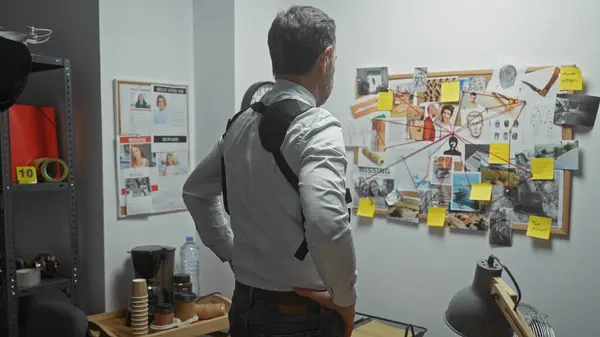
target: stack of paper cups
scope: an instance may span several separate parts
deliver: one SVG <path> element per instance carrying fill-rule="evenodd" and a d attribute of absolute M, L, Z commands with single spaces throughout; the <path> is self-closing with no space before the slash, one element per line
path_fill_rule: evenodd
<path fill-rule="evenodd" d="M 149 324 L 148 315 L 149 315 L 148 308 L 148 297 L 147 284 L 145 279 L 134 279 L 132 282 L 132 294 L 130 302 L 132 335 L 144 335 L 148 334 L 148 328 Z"/>

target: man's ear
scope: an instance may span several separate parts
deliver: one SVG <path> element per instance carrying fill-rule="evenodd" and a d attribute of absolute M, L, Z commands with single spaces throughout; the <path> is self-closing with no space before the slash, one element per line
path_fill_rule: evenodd
<path fill-rule="evenodd" d="M 331 58 L 333 57 L 333 53 L 334 51 L 333 46 L 328 46 L 323 52 L 320 56 L 319 59 L 320 69 L 324 74 L 327 70 L 327 66 L 331 65 Z"/>

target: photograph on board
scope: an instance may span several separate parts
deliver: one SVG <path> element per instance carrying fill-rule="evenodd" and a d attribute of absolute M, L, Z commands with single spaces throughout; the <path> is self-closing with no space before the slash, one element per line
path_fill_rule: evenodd
<path fill-rule="evenodd" d="M 489 224 L 490 228 L 489 239 L 489 244 L 493 246 L 512 246 L 512 215 L 513 211 L 509 208 L 499 208 L 489 212 Z"/>
<path fill-rule="evenodd" d="M 391 206 L 387 217 L 400 221 L 414 224 L 418 224 L 419 222 L 420 200 L 417 192 L 411 191 L 400 192 L 401 195 L 399 199 Z M 407 195 L 409 194 L 414 196 Z"/>
<path fill-rule="evenodd" d="M 390 114 L 391 117 L 408 117 L 410 110 L 414 108 L 412 105 L 415 97 L 412 93 L 412 79 L 403 79 L 399 80 L 389 80 L 389 88 L 394 92 L 394 96 L 393 107 Z"/>
<path fill-rule="evenodd" d="M 475 172 L 479 171 L 481 167 L 489 167 L 489 150 L 490 146 L 483 144 L 478 145 L 476 144 L 465 144 L 465 148 L 464 155 L 465 159 L 464 164 L 466 171 Z"/>
<path fill-rule="evenodd" d="M 452 185 L 452 179 L 451 174 L 453 166 L 453 158 L 450 156 L 434 156 L 431 161 L 430 176 L 430 184 L 441 185 Z"/>
<path fill-rule="evenodd" d="M 421 106 L 425 112 L 423 126 L 423 140 L 429 141 L 433 141 L 441 137 L 441 129 L 435 126 L 435 121 L 438 116 L 440 108 L 440 104 L 436 102 L 429 103 L 423 103 Z"/>
<path fill-rule="evenodd" d="M 152 211 L 152 188 L 149 176 L 136 176 L 136 174 L 132 175 L 127 174 L 124 180 L 124 195 L 125 202 L 120 206 L 126 206 L 122 209 L 125 215 L 129 216 L 133 215 L 150 214 Z"/>
<path fill-rule="evenodd" d="M 424 141 L 424 121 L 426 112 L 420 107 L 414 105 L 407 110 L 408 116 L 407 115 L 406 131 L 407 139 L 415 141 Z"/>
<path fill-rule="evenodd" d="M 481 181 L 481 173 L 477 172 L 466 172 L 462 171 L 464 172 L 453 172 L 452 175 L 452 185 L 455 186 L 470 186 L 473 184 L 479 184 Z"/>
<path fill-rule="evenodd" d="M 535 144 L 535 158 L 554 158 L 554 168 L 560 170 L 579 170 L 579 140 L 574 140 L 572 141 L 561 141 L 560 143 L 552 144 Z"/>
<path fill-rule="evenodd" d="M 424 215 L 428 214 L 428 207 L 436 207 L 447 208 L 450 204 L 452 197 L 452 185 L 429 185 L 429 188 L 425 189 L 420 189 L 418 190 L 420 206 L 420 214 Z"/>
<path fill-rule="evenodd" d="M 440 112 L 436 120 L 436 124 L 440 126 L 441 130 L 450 131 L 455 127 L 461 125 L 461 121 L 459 117 L 457 120 L 458 110 L 457 106 L 450 104 L 440 104 Z"/>
<path fill-rule="evenodd" d="M 463 92 L 462 95 L 461 102 L 460 106 L 461 110 L 468 109 L 475 109 L 480 107 L 479 101 L 478 98 L 478 93 L 476 92 Z"/>
<path fill-rule="evenodd" d="M 388 206 L 385 199 L 387 195 L 394 191 L 395 187 L 394 174 L 394 170 L 382 170 L 365 167 L 355 167 L 353 178 L 354 180 L 354 189 L 355 193 L 358 198 L 369 198 L 375 201 L 376 209 L 383 210 L 387 210 Z"/>
<path fill-rule="evenodd" d="M 509 169 L 504 168 L 488 167 L 480 166 L 481 182 L 504 187 L 515 187 L 524 180 L 528 179 L 530 177 L 521 177 L 517 172 L 518 169 L 512 167 Z"/>
<path fill-rule="evenodd" d="M 463 78 L 459 78 L 460 88 L 462 92 L 484 93 L 487 85 L 487 81 L 485 77 L 479 76 Z M 475 101 L 471 103 L 476 103 Z"/>
<path fill-rule="evenodd" d="M 428 68 L 426 67 L 415 67 L 413 72 L 412 85 L 412 92 L 423 92 L 427 89 L 428 77 L 427 72 L 428 74 Z"/>
<path fill-rule="evenodd" d="M 152 88 L 151 84 L 147 83 L 121 82 L 117 82 L 116 86 L 117 90 L 114 96 L 118 98 L 117 109 L 117 134 L 122 135 L 128 134 L 132 135 L 149 134 L 152 128 L 152 109 L 154 106 Z"/>
<path fill-rule="evenodd" d="M 527 224 L 529 220 L 529 215 L 533 215 L 552 218 L 552 228 L 562 228 L 562 218 L 563 210 L 562 206 L 563 196 L 563 187 L 564 171 L 560 170 L 554 170 L 554 180 L 527 180 L 516 188 L 510 191 L 509 198 L 514 208 L 513 222 L 516 224 Z"/>
<path fill-rule="evenodd" d="M 452 196 L 451 205 L 450 209 L 454 211 L 469 212 L 479 212 L 480 205 L 479 201 L 473 200 L 470 199 L 471 187 L 469 186 L 452 186 Z"/>
<path fill-rule="evenodd" d="M 489 226 L 489 220 L 487 214 L 475 213 L 451 212 L 447 214 L 446 225 L 452 229 L 464 230 L 481 231 L 485 231 Z"/>
<path fill-rule="evenodd" d="M 472 184 L 477 184 L 481 182 L 481 174 L 478 172 L 452 172 L 452 197 L 450 209 L 454 211 L 469 212 L 478 212 L 480 207 L 480 203 L 470 199 L 471 187 Z"/>
<path fill-rule="evenodd" d="M 388 67 L 375 67 L 373 68 L 357 68 L 357 95 L 360 96 L 372 94 L 375 94 L 379 92 L 384 92 L 388 91 L 388 86 L 389 82 L 388 75 Z"/>
<path fill-rule="evenodd" d="M 132 109 L 149 110 L 151 109 L 151 104 L 149 103 L 150 99 L 150 94 L 149 90 L 146 92 L 140 90 L 139 92 L 134 90 L 132 90 L 130 94 L 131 96 L 131 102 L 132 100 L 131 107 Z"/>
<path fill-rule="evenodd" d="M 154 97 L 153 101 L 155 105 L 152 111 L 152 134 L 160 133 L 161 134 L 171 134 L 184 135 L 188 133 L 187 127 L 188 117 L 187 87 L 166 85 L 152 85 Z"/>
<path fill-rule="evenodd" d="M 558 94 L 556 100 L 554 118 L 554 124 L 559 125 L 576 125 L 589 127 L 593 127 L 595 122 L 600 102 L 600 97 L 578 94 Z"/>
<path fill-rule="evenodd" d="M 159 176 L 168 176 L 187 175 L 189 167 L 187 157 L 187 152 L 160 152 L 156 153 L 155 152 Z"/>
<path fill-rule="evenodd" d="M 481 181 L 492 183 L 492 202 L 489 209 L 493 210 L 506 207 L 513 209 L 512 219 L 514 224 L 527 225 L 530 215 L 542 216 L 552 218 L 552 228 L 562 228 L 562 214 L 564 171 L 560 170 L 554 170 L 554 180 L 532 180 L 530 175 L 531 169 L 531 159 L 524 153 L 517 153 L 515 161 L 521 169 L 515 169 L 511 167 L 510 172 L 505 169 L 481 168 Z"/>
<path fill-rule="evenodd" d="M 441 98 L 441 89 L 443 83 L 452 82 L 457 82 L 459 77 L 448 77 L 446 78 L 428 78 L 427 81 L 426 88 L 422 96 L 424 102 L 440 102 Z"/>
<path fill-rule="evenodd" d="M 121 136 L 119 139 L 119 165 L 120 169 L 150 167 L 154 167 L 156 163 L 152 160 L 151 141 L 151 136 Z"/>
<path fill-rule="evenodd" d="M 125 180 L 126 194 L 134 198 L 148 196 L 151 194 L 151 190 L 150 179 L 149 177 L 141 177 L 137 178 L 126 178 Z"/>
<path fill-rule="evenodd" d="M 487 91 L 504 95 L 513 98 L 518 96 L 521 83 L 520 77 L 524 75 L 526 71 L 526 67 L 518 67 L 508 64 L 494 69 L 490 81 L 488 82 Z"/>

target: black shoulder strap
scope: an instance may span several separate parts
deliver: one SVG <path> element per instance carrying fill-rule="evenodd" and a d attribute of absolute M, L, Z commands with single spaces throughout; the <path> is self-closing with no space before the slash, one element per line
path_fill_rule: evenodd
<path fill-rule="evenodd" d="M 282 145 L 290 125 L 297 116 L 310 109 L 311 106 L 301 101 L 292 99 L 287 99 L 275 103 L 269 107 L 258 107 L 258 112 L 262 115 L 258 127 L 261 144 L 264 149 L 273 154 L 276 164 L 286 179 L 298 194 L 299 192 L 299 179 L 285 159 L 280 149 Z M 308 245 L 305 237 L 294 255 L 299 260 L 303 261 L 308 253 Z M 303 231 L 305 231 L 304 223 L 306 218 L 301 210 L 301 218 Z"/>
<path fill-rule="evenodd" d="M 227 188 L 226 177 L 224 156 L 221 154 L 221 179 L 224 208 L 227 214 L 229 214 L 229 211 L 227 199 Z M 237 118 L 244 112 L 251 108 L 256 111 L 257 109 L 261 109 L 264 107 L 264 103 L 258 102 L 247 107 L 236 113 L 233 117 L 228 120 L 225 131 L 222 136 L 224 140 L 226 134 L 230 127 Z"/>
<path fill-rule="evenodd" d="M 311 106 L 303 102 L 292 99 L 287 99 L 275 103 L 269 107 L 258 107 L 258 112 L 262 115 L 258 128 L 260 141 L 263 148 L 267 151 L 273 154 L 276 163 L 282 173 L 294 189 L 299 193 L 299 181 L 297 176 L 285 160 L 280 150 L 290 125 L 297 116 L 311 108 Z"/>

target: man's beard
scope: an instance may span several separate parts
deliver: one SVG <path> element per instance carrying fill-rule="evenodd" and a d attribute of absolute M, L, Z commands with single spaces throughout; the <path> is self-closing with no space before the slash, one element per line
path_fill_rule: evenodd
<path fill-rule="evenodd" d="M 318 105 L 319 106 L 323 105 L 328 99 L 329 98 L 331 94 L 333 89 L 334 79 L 335 67 L 334 67 L 332 62 L 331 62 L 328 67 L 325 76 L 324 80 L 323 87 L 320 93 L 320 101 Z"/>

